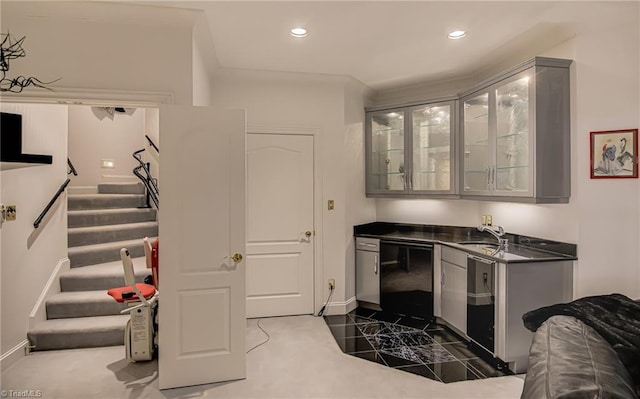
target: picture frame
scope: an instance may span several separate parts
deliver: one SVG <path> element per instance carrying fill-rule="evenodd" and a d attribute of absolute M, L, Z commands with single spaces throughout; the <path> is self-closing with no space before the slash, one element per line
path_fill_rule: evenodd
<path fill-rule="evenodd" d="M 623 130 L 597 131 L 590 132 L 590 175 L 591 179 L 627 178 L 638 178 L 638 129 L 621 129 Z"/>

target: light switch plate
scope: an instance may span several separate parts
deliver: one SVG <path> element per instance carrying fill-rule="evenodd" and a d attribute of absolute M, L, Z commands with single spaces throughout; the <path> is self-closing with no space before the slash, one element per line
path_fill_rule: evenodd
<path fill-rule="evenodd" d="M 488 215 L 486 216 L 487 220 L 487 224 L 488 226 L 492 226 L 492 215 Z"/>
<path fill-rule="evenodd" d="M 482 218 L 482 225 L 485 225 L 486 227 L 487 223 L 487 215 L 482 215 L 481 220 Z"/>
<path fill-rule="evenodd" d="M 335 206 L 334 200 L 328 200 L 328 210 L 334 210 L 334 206 Z"/>

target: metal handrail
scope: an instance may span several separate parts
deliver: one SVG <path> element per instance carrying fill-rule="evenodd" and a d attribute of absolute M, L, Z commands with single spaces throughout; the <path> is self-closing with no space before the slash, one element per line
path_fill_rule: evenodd
<path fill-rule="evenodd" d="M 149 143 L 156 151 L 159 155 L 159 151 L 160 152 L 158 147 L 152 140 L 148 135 L 145 135 L 145 137 Z"/>
<path fill-rule="evenodd" d="M 34 228 L 38 228 L 40 224 L 48 212 L 59 197 L 66 188 L 70 181 L 69 177 L 66 180 L 60 187 L 53 197 L 46 206 L 45 208 L 38 217 L 33 224 Z"/>
<path fill-rule="evenodd" d="M 149 207 L 149 198 L 154 202 L 155 206 L 159 209 L 159 190 L 157 184 L 157 180 L 153 178 L 150 172 L 149 164 L 144 162 L 140 154 L 146 150 L 143 149 L 136 151 L 132 154 L 134 158 L 138 161 L 140 165 L 133 169 L 133 173 L 140 179 L 145 186 L 147 190 L 147 204 Z M 144 171 L 144 174 L 140 171 Z"/>
<path fill-rule="evenodd" d="M 78 176 L 78 174 L 74 166 L 70 160 L 71 159 L 67 158 L 67 162 L 69 169 L 70 170 L 66 173 L 69 174 L 73 174 L 74 176 Z"/>

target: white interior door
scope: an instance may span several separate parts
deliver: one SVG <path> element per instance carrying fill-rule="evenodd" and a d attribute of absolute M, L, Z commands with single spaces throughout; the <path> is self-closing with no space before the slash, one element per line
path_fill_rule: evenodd
<path fill-rule="evenodd" d="M 162 145 L 162 163 L 159 168 L 162 187 L 160 218 L 161 252 L 159 270 L 159 385 L 160 389 L 245 378 L 245 297 L 245 262 L 231 260 L 233 254 L 245 255 L 245 180 L 245 115 L 243 110 L 219 110 L 208 108 L 166 106 L 160 108 L 160 141 Z"/>
<path fill-rule="evenodd" d="M 303 314 L 312 314 L 314 310 L 313 292 L 314 224 L 313 212 L 314 208 L 314 137 L 309 135 L 271 134 L 247 134 L 248 191 L 247 252 L 247 317 L 260 317 Z"/>

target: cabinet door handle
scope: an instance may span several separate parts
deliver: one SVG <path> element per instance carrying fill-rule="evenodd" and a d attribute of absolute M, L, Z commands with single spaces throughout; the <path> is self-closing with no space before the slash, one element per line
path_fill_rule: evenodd
<path fill-rule="evenodd" d="M 487 187 L 490 188 L 491 186 L 491 167 L 488 167 L 487 170 Z"/>
<path fill-rule="evenodd" d="M 441 286 L 445 287 L 444 286 L 445 284 L 445 275 L 444 270 L 441 274 Z"/>
<path fill-rule="evenodd" d="M 378 257 L 376 254 L 374 257 L 374 274 L 378 275 Z"/>

